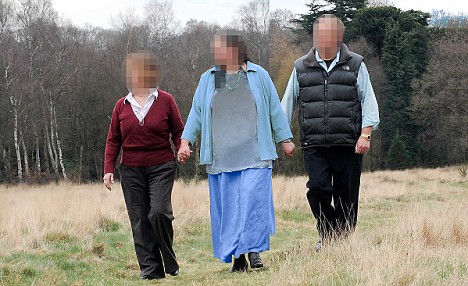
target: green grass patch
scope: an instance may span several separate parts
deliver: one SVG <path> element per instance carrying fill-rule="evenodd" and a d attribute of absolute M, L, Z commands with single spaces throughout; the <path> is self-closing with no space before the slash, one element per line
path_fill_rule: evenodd
<path fill-rule="evenodd" d="M 302 223 L 305 222 L 312 222 L 314 219 L 311 213 L 309 212 L 305 212 L 298 210 L 293 209 L 289 210 L 286 210 L 278 212 L 275 214 L 280 218 L 287 221 Z"/>
<path fill-rule="evenodd" d="M 98 223 L 100 229 L 106 232 L 113 232 L 118 231 L 121 227 L 120 223 L 117 222 L 111 219 L 107 218 L 103 217 L 105 218 L 101 218 Z"/>
<path fill-rule="evenodd" d="M 457 182 L 453 182 L 449 185 L 457 188 L 461 188 L 467 190 L 468 190 L 468 181 L 461 181 Z"/>
<path fill-rule="evenodd" d="M 439 266 L 438 271 L 437 271 L 440 278 L 445 279 L 449 278 L 450 277 L 454 274 L 455 268 L 453 264 L 451 263 L 445 263 Z"/>
<path fill-rule="evenodd" d="M 68 243 L 74 240 L 74 238 L 70 235 L 64 232 L 58 231 L 53 231 L 55 232 L 50 232 L 45 235 L 44 237 L 44 241 L 47 243 Z"/>

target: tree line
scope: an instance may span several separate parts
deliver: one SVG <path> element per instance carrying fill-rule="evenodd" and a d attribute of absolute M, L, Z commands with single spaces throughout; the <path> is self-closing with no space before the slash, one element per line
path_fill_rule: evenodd
<path fill-rule="evenodd" d="M 96 181 L 102 179 L 104 149 L 111 113 L 116 100 L 127 93 L 121 71 L 123 59 L 128 53 L 139 50 L 151 50 L 159 57 L 161 65 L 160 88 L 174 95 L 183 118 L 187 118 L 193 95 L 200 75 L 211 66 L 210 41 L 214 33 L 223 27 L 216 24 L 192 20 L 182 26 L 176 21 L 170 1 L 148 0 L 143 17 L 137 17 L 131 12 L 121 13 L 110 30 L 89 26 L 82 28 L 73 25 L 58 17 L 49 0 L 0 0 L 0 182 L 46 182 L 64 179 L 80 182 Z M 373 1 L 312 1 L 304 7 L 310 11 L 296 17 L 287 9 L 271 11 L 268 0 L 253 0 L 237 9 L 237 18 L 226 27 L 241 30 L 245 34 L 251 59 L 268 70 L 281 97 L 290 75 L 294 60 L 311 49 L 311 25 L 316 17 L 325 12 L 334 13 L 344 21 L 346 26 L 346 41 L 352 50 L 364 56 L 379 103 L 382 122 L 372 141 L 371 153 L 365 157 L 365 168 L 369 170 L 440 166 L 466 162 L 468 146 L 467 94 L 468 28 L 466 17 L 454 17 L 448 13 L 429 14 L 418 11 L 405 11 Z M 302 159 L 299 149 L 291 161 L 280 156 L 275 165 L 275 174 L 304 175 Z M 195 155 L 192 160 L 179 168 L 179 176 L 185 179 L 204 178 L 204 167 L 198 166 L 198 159 Z M 294 140 L 298 146 L 298 127 L 296 121 L 293 126 Z M 194 144 L 194 154 L 198 154 L 198 144 Z"/>

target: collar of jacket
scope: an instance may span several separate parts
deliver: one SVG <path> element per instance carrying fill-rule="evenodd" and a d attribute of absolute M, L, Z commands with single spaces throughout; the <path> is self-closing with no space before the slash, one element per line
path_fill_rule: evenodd
<path fill-rule="evenodd" d="M 317 61 L 315 55 L 316 49 L 317 48 L 313 47 L 306 56 L 304 60 L 303 59 L 303 64 L 308 67 L 321 67 L 319 63 Z M 340 58 L 338 62 L 337 61 L 337 65 L 342 64 L 348 61 L 352 58 L 352 56 L 348 47 L 343 43 L 342 44 L 340 50 Z"/>
<path fill-rule="evenodd" d="M 247 61 L 246 66 L 246 72 L 253 71 L 253 72 L 257 72 L 257 70 L 254 64 L 249 61 Z M 221 71 L 221 69 L 219 65 L 214 65 L 210 70 L 211 73 L 213 73 L 217 71 Z"/>

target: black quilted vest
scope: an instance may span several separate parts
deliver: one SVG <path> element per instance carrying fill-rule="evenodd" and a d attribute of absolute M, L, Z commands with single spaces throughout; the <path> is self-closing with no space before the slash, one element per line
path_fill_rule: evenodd
<path fill-rule="evenodd" d="M 337 64 L 329 73 L 315 60 L 315 47 L 306 55 L 296 60 L 295 67 L 300 88 L 299 99 L 299 114 L 300 136 L 303 148 L 322 146 L 355 146 L 361 132 L 362 117 L 360 97 L 356 87 L 359 68 L 364 58 L 357 54 L 350 52 L 347 46 L 343 44 L 341 48 L 340 58 Z"/>

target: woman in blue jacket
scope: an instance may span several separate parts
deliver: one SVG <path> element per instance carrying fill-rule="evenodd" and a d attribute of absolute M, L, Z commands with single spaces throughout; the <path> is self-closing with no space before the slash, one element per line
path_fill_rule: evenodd
<path fill-rule="evenodd" d="M 269 249 L 270 237 L 275 231 L 275 227 L 272 190 L 272 170 L 273 162 L 277 157 L 275 143 L 282 142 L 282 148 L 285 156 L 292 156 L 295 145 L 291 141 L 292 135 L 288 122 L 281 108 L 279 99 L 274 85 L 267 71 L 261 67 L 249 61 L 247 57 L 247 47 L 241 35 L 237 32 L 224 30 L 217 33 L 212 40 L 211 47 L 215 62 L 215 66 L 202 74 L 194 96 L 192 105 L 182 137 L 181 147 L 178 152 L 178 159 L 182 164 L 191 156 L 190 146 L 201 133 L 200 164 L 206 166 L 210 191 L 210 207 L 212 238 L 214 256 L 223 262 L 230 263 L 235 256 L 231 272 L 246 271 L 248 266 L 245 254 L 249 259 L 251 268 L 259 268 L 264 266 L 259 253 Z"/>

